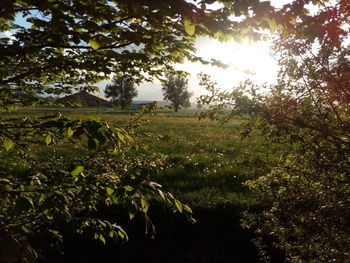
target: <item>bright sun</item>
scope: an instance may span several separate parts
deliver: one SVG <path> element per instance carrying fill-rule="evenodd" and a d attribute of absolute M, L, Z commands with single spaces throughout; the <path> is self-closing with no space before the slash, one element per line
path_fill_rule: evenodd
<path fill-rule="evenodd" d="M 198 86 L 197 74 L 203 72 L 211 75 L 214 80 L 218 82 L 219 86 L 225 89 L 229 89 L 240 82 L 249 78 L 258 83 L 262 83 L 266 82 L 271 83 L 276 82 L 277 68 L 276 62 L 269 53 L 270 43 L 268 42 L 245 43 L 239 44 L 235 42 L 231 42 L 221 43 L 215 40 L 203 39 L 199 39 L 196 44 L 197 48 L 197 55 L 201 56 L 209 60 L 213 58 L 218 60 L 230 66 L 226 69 L 224 69 L 212 66 L 206 66 L 199 63 L 186 63 L 177 67 L 190 73 L 191 75 L 190 86 L 194 92 L 195 97 L 203 93 L 203 89 Z"/>

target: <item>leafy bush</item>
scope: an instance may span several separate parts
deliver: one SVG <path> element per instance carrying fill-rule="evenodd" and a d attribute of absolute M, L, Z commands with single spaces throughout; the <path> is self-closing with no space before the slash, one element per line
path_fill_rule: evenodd
<path fill-rule="evenodd" d="M 0 227 L 2 232 L 0 238 L 1 262 L 26 261 L 35 260 L 40 250 L 33 238 L 47 240 L 51 244 L 63 241 L 56 224 L 65 224 L 79 233 L 87 233 L 104 243 L 109 239 L 118 239 L 127 240 L 128 237 L 122 227 L 117 224 L 117 219 L 113 222 L 99 217 L 99 213 L 93 213 L 100 206 L 123 205 L 127 208 L 131 220 L 138 213 L 144 218 L 151 233 L 154 227 L 147 215 L 150 199 L 156 198 L 163 201 L 175 209 L 190 216 L 191 209 L 174 198 L 170 193 L 164 192 L 159 184 L 151 181 L 151 176 L 162 162 L 161 157 L 140 155 L 132 156 L 127 154 L 133 146 L 133 128 L 145 113 L 141 111 L 122 127 L 114 127 L 103 121 L 94 118 L 86 121 L 72 120 L 61 115 L 40 117 L 35 119 L 27 118 L 12 119 L 4 118 L 0 121 L 2 146 L 1 158 L 6 161 L 1 162 L 0 196 L 1 200 Z M 68 146 L 72 151 L 67 151 Z M 143 109 L 149 111 L 153 109 Z"/>
<path fill-rule="evenodd" d="M 260 207 L 247 213 L 243 225 L 255 229 L 262 238 L 260 245 L 263 252 L 267 235 L 273 237 L 275 247 L 282 249 L 288 262 L 346 262 L 350 257 L 349 251 L 350 243 L 350 161 L 350 98 L 349 91 L 350 79 L 349 26 L 349 6 L 342 0 L 319 9 L 314 16 L 304 14 L 299 21 L 277 35 L 274 44 L 274 49 L 280 65 L 278 84 L 270 87 L 268 92 L 260 92 L 254 84 L 249 82 L 243 83 L 240 89 L 229 92 L 221 92 L 213 89 L 213 83 L 202 77 L 203 84 L 213 90 L 212 96 L 202 97 L 202 102 L 214 102 L 213 111 L 202 115 L 218 118 L 215 114 L 219 108 L 228 105 L 231 110 L 227 117 L 229 118 L 238 114 L 248 114 L 252 117 L 245 123 L 243 135 L 247 136 L 252 132 L 258 132 L 266 140 L 261 151 L 266 155 L 258 154 L 263 173 L 255 174 L 256 178 L 245 183 L 250 189 Z M 269 260 L 267 253 L 262 253 L 265 259 Z"/>

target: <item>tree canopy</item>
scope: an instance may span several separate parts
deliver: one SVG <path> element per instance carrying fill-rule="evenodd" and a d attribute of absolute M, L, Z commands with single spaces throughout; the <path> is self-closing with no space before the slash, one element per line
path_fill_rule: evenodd
<path fill-rule="evenodd" d="M 0 81 L 3 105 L 12 103 L 4 100 L 6 94 L 14 89 L 22 91 L 58 94 L 62 92 L 67 92 L 73 87 L 79 86 L 89 88 L 95 83 L 104 79 L 108 79 L 111 73 L 127 75 L 131 75 L 136 82 L 154 77 L 160 77 L 163 72 L 174 71 L 172 64 L 182 62 L 186 59 L 192 60 L 196 59 L 194 52 L 194 40 L 196 36 L 207 35 L 213 36 L 219 33 L 223 36 L 229 33 L 232 22 L 224 15 L 218 11 L 207 9 L 204 3 L 200 6 L 188 1 L 181 0 L 171 1 L 146 1 L 142 0 L 124 1 L 55 1 L 47 0 L 39 1 L 33 0 L 17 1 L 8 0 L 0 2 L 0 19 L 1 23 L 0 32 L 7 32 L 11 37 L 3 35 L 0 40 L 0 54 L 1 58 L 0 73 Z"/>
<path fill-rule="evenodd" d="M 162 1 L 146 0 L 119 1 L 107 0 L 100 1 L 24 0 L 5 0 L 0 3 L 0 32 L 8 32 L 0 38 L 0 80 L 2 105 L 14 105 L 8 94 L 15 91 L 37 92 L 55 94 L 66 92 L 77 86 L 88 88 L 92 88 L 93 84 L 110 77 L 112 73 L 132 76 L 136 83 L 142 80 L 150 80 L 154 77 L 161 77 L 164 72 L 174 71 L 173 64 L 187 60 L 194 61 L 203 60 L 195 55 L 194 41 L 196 37 L 207 36 L 221 40 L 238 39 L 247 36 L 254 39 L 262 38 L 261 29 L 290 28 L 306 12 L 304 6 L 312 1 L 295 1 L 278 11 L 271 7 L 269 2 L 251 1 L 219 1 L 205 0 L 201 1 L 169 0 Z M 238 20 L 230 18 L 243 15 L 246 19 Z M 219 5 L 213 6 L 214 1 Z"/>
<path fill-rule="evenodd" d="M 114 79 L 113 79 L 111 84 L 108 84 L 105 88 L 105 94 L 107 98 L 112 98 L 112 102 L 116 105 L 120 106 L 122 110 L 123 109 L 127 108 L 125 107 L 132 103 L 132 99 L 137 96 L 137 91 L 132 80 L 129 78 L 116 78 Z"/>

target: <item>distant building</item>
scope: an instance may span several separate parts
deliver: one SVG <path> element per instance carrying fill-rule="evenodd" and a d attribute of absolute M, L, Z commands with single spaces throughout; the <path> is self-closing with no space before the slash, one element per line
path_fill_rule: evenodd
<path fill-rule="evenodd" d="M 83 91 L 61 98 L 57 99 L 57 103 L 62 103 L 67 106 L 71 106 L 75 104 L 79 104 L 84 107 L 113 107 L 112 103 L 106 98 L 99 94 L 91 94 L 87 92 Z"/>

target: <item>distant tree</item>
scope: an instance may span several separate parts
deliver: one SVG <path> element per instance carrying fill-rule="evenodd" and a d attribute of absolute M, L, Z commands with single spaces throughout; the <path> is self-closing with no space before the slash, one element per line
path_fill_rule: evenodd
<path fill-rule="evenodd" d="M 112 83 L 107 85 L 105 89 L 105 94 L 107 98 L 112 98 L 113 103 L 121 107 L 121 109 L 125 109 L 127 106 L 131 104 L 133 98 L 137 96 L 137 92 L 136 88 L 134 84 L 130 78 L 116 78 L 112 80 Z"/>
<path fill-rule="evenodd" d="M 189 107 L 190 105 L 189 98 L 190 98 L 192 94 L 188 90 L 188 79 L 185 78 L 180 76 L 175 76 L 167 73 L 166 77 L 166 81 L 162 84 L 162 88 L 164 99 L 171 102 L 172 107 L 173 107 L 176 113 L 181 106 L 185 107 Z"/>

